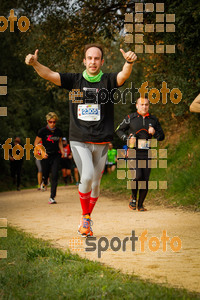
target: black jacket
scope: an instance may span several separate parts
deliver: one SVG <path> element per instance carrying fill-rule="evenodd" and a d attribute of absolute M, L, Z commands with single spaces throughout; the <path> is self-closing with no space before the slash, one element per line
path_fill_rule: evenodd
<path fill-rule="evenodd" d="M 151 125 L 155 130 L 154 138 L 155 138 L 159 141 L 165 140 L 164 139 L 164 134 L 160 124 L 157 118 L 151 114 L 147 113 L 144 117 L 137 112 L 135 112 L 125 117 L 125 118 L 122 122 L 117 128 L 116 130 L 116 134 L 124 141 L 126 141 L 130 134 L 134 134 L 136 137 L 136 139 L 151 139 L 152 135 L 148 133 L 149 125 Z"/>

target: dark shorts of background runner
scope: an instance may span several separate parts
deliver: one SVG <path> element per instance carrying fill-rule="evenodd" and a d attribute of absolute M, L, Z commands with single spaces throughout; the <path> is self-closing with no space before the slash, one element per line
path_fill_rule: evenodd
<path fill-rule="evenodd" d="M 71 169 L 72 163 L 71 164 L 71 159 L 66 158 L 62 158 L 61 161 L 61 169 Z"/>
<path fill-rule="evenodd" d="M 116 165 L 116 163 L 107 163 L 106 166 L 109 167 L 113 167 L 111 166 Z"/>

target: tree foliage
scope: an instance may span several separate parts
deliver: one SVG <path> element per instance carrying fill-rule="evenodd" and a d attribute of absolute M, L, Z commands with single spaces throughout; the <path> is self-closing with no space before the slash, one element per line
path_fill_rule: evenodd
<path fill-rule="evenodd" d="M 29 18 L 31 24 L 29 30 L 25 33 L 20 32 L 15 21 L 15 31 L 10 33 L 9 28 L 4 32 L 0 32 L 1 53 L 0 58 L 0 76 L 4 75 L 8 77 L 8 96 L 1 96 L 1 106 L 8 106 L 8 117 L 1 117 L 1 145 L 8 137 L 21 136 L 24 142 L 26 137 L 30 137 L 33 142 L 39 128 L 45 125 L 45 114 L 50 111 L 56 111 L 60 117 L 59 127 L 63 130 L 64 135 L 68 136 L 69 124 L 69 112 L 66 92 L 40 78 L 31 67 L 25 65 L 24 60 L 27 54 L 39 49 L 39 62 L 58 72 L 82 72 L 83 47 L 86 43 L 99 42 L 103 44 L 105 51 L 105 61 L 104 72 L 116 72 L 121 70 L 124 60 L 119 50 L 120 46 L 125 50 L 134 50 L 134 44 L 124 44 L 124 13 L 134 13 L 135 1 L 131 0 L 114 1 L 108 0 L 81 0 L 77 1 L 45 0 L 13 0 L 1 1 L 0 10 L 0 15 L 7 17 L 13 8 L 18 18 L 23 15 Z M 182 91 L 183 98 L 180 104 L 176 105 L 169 102 L 165 105 L 160 104 L 152 106 L 152 111 L 158 114 L 162 111 L 161 119 L 170 122 L 176 118 L 188 116 L 188 107 L 200 90 L 199 72 L 200 68 L 200 44 L 199 40 L 200 8 L 198 1 L 192 0 L 175 1 L 165 0 L 165 13 L 175 13 L 176 19 L 175 25 L 176 29 L 175 33 L 160 33 L 144 34 L 145 44 L 176 44 L 176 54 L 138 54 L 138 58 L 131 76 L 125 85 L 121 88 L 121 92 L 132 83 L 138 89 L 144 80 L 149 82 L 149 89 L 154 87 L 160 90 L 162 81 L 166 81 L 170 89 L 177 87 Z M 129 93 L 126 106 L 121 104 L 115 106 L 115 126 L 119 124 L 127 113 L 134 110 L 135 106 L 131 101 L 131 96 Z M 144 12 L 144 24 L 155 23 L 155 12 L 150 14 Z M 2 158 L 1 167 L 5 169 L 5 162 Z M 115 143 L 119 143 L 116 138 Z M 140 96 L 136 93 L 135 97 Z"/>

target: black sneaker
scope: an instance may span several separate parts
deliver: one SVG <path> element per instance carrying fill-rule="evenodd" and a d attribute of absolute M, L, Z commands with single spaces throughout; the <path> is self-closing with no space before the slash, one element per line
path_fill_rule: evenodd
<path fill-rule="evenodd" d="M 129 208 L 132 210 L 136 210 L 136 200 L 132 199 L 131 200 L 129 204 Z"/>
<path fill-rule="evenodd" d="M 143 211 L 147 211 L 147 209 L 142 206 L 142 207 L 139 208 L 138 206 L 138 211 L 141 211 L 139 212 Z"/>

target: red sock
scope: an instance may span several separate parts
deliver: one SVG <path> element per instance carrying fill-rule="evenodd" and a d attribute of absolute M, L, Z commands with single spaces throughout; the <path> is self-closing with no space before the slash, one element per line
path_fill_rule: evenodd
<path fill-rule="evenodd" d="M 91 191 L 87 193 L 82 193 L 79 191 L 80 200 L 82 209 L 82 213 L 83 215 L 91 213 L 90 212 L 90 197 Z"/>
<path fill-rule="evenodd" d="M 90 214 L 91 214 L 96 203 L 98 199 L 98 197 L 95 198 L 91 197 L 90 196 L 89 210 Z"/>

